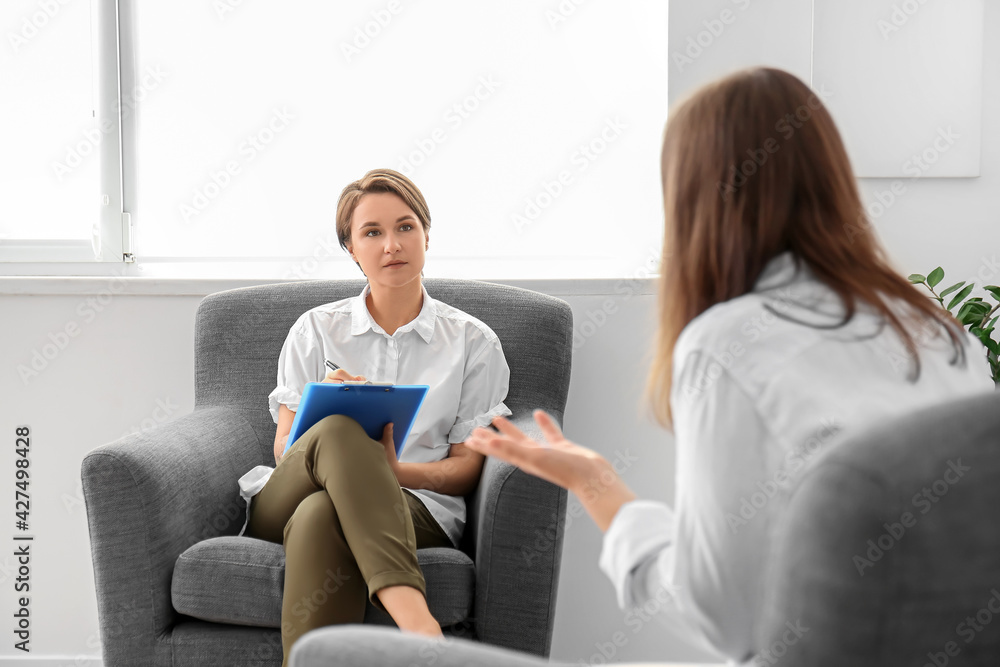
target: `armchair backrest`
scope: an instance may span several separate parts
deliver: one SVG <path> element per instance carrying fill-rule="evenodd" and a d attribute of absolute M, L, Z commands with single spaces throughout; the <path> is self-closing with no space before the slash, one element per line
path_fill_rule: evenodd
<path fill-rule="evenodd" d="M 262 459 L 271 458 L 275 426 L 268 411 L 267 396 L 275 387 L 278 356 L 291 325 L 303 312 L 319 305 L 359 295 L 365 284 L 363 280 L 317 280 L 239 288 L 216 293 L 205 297 L 197 308 L 195 342 L 195 409 L 211 406 L 226 406 L 242 410 L 261 439 Z M 520 288 L 469 280 L 426 279 L 423 283 L 432 297 L 466 312 L 490 326 L 500 339 L 511 373 L 507 405 L 515 413 L 540 406 L 561 419 L 567 397 L 571 358 L 572 314 L 567 303 L 559 299 Z"/>
<path fill-rule="evenodd" d="M 766 585 L 769 593 L 759 631 L 760 664 L 813 665 L 994 665 L 1000 663 L 1000 528 L 1000 391 L 951 401 L 889 422 L 833 449 L 805 473 L 790 498 L 787 511 L 776 527 L 772 564 Z"/>
<path fill-rule="evenodd" d="M 195 410 L 211 406 L 225 406 L 239 410 L 248 420 L 259 440 L 260 464 L 273 465 L 272 446 L 276 427 L 268 410 L 267 397 L 275 386 L 278 356 L 291 325 L 304 312 L 316 306 L 359 295 L 366 283 L 362 280 L 319 280 L 273 284 L 222 291 L 203 298 L 196 313 L 195 354 Z M 568 393 L 572 350 L 572 311 L 567 303 L 557 298 L 519 288 L 471 280 L 428 279 L 423 282 L 430 296 L 472 315 L 490 326 L 500 339 L 511 374 L 506 404 L 516 416 L 538 407 L 546 410 L 561 423 Z M 467 514 L 473 531 L 467 530 L 463 548 L 474 558 L 474 533 L 479 500 L 475 492 L 469 496 Z"/>

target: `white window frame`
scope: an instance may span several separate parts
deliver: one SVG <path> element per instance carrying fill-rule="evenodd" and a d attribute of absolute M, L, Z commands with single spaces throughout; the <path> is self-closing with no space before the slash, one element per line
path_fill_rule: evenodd
<path fill-rule="evenodd" d="M 315 278 L 359 277 L 354 263 L 343 257 L 272 257 L 136 257 L 134 243 L 135 221 L 142 224 L 137 197 L 137 114 L 128 112 L 129 95 L 138 88 L 136 67 L 139 44 L 137 14 L 141 7 L 138 0 L 91 0 L 91 22 L 94 40 L 91 56 L 94 63 L 94 117 L 104 136 L 98 148 L 99 192 L 94 192 L 94 202 L 101 208 L 90 239 L 5 239 L 0 245 L 0 278 L 11 277 L 29 281 L 44 277 L 59 279 L 68 276 L 116 276 L 153 278 L 189 278 L 193 273 L 213 279 L 301 280 Z M 434 260 L 449 275 L 508 281 L 558 279 L 555 275 L 543 275 L 526 278 L 520 274 L 508 275 L 510 265 L 522 260 L 515 258 L 499 258 L 485 265 L 479 259 L 472 270 L 464 257 L 439 257 Z M 587 273 L 587 259 L 562 258 L 560 262 L 576 280 Z"/>
<path fill-rule="evenodd" d="M 2 273 L 29 274 L 51 272 L 53 263 L 60 266 L 59 272 L 106 273 L 110 265 L 136 262 L 132 245 L 133 234 L 130 212 L 135 203 L 136 127 L 135 113 L 122 118 L 121 91 L 135 89 L 135 23 L 134 0 L 94 0 L 91 17 L 95 46 L 91 57 L 95 60 L 96 90 L 94 112 L 98 127 L 108 127 L 109 131 L 99 146 L 99 180 L 100 214 L 90 241 L 77 239 L 7 239 L 0 246 L 0 262 L 17 264 Z"/>

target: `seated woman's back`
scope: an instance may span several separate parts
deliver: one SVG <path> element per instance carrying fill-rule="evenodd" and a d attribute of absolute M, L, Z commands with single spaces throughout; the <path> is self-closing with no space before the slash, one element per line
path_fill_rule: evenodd
<path fill-rule="evenodd" d="M 960 355 L 939 324 L 917 327 L 912 332 L 920 347 L 920 376 L 911 383 L 914 367 L 895 331 L 876 310 L 861 302 L 852 318 L 840 327 L 845 312 L 839 297 L 804 264 L 797 268 L 791 252 L 772 258 L 751 292 L 711 307 L 689 323 L 677 341 L 672 394 L 674 426 L 678 444 L 676 556 L 663 574 L 677 590 L 690 617 L 715 647 L 728 646 L 736 656 L 753 647 L 753 620 L 762 606 L 762 574 L 770 551 L 771 531 L 787 493 L 804 470 L 836 443 L 892 418 L 949 399 L 994 390 L 982 344 L 968 332 Z"/>

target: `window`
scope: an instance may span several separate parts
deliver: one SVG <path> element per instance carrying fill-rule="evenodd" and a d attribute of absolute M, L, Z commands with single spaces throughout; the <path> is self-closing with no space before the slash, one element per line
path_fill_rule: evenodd
<path fill-rule="evenodd" d="M 455 275 L 448 267 L 465 264 L 482 277 L 537 277 L 553 264 L 566 277 L 629 276 L 659 250 L 663 231 L 658 158 L 667 108 L 666 3 L 644 0 L 616 3 L 537 2 L 471 3 L 456 0 L 422 3 L 394 0 L 362 4 L 297 0 L 281 3 L 252 3 L 239 0 L 144 2 L 120 0 L 122 43 L 135 43 L 134 62 L 122 61 L 122 113 L 136 112 L 123 123 L 123 198 L 134 229 L 133 250 L 139 264 L 263 262 L 289 262 L 322 249 L 322 259 L 354 268 L 336 244 L 333 217 L 341 188 L 374 167 L 390 167 L 409 175 L 426 196 L 433 217 L 427 275 Z M 93 182 L 64 216 L 78 220 L 92 202 Z M 130 147 L 130 121 L 136 130 Z"/>
<path fill-rule="evenodd" d="M 98 223 L 99 207 L 100 144 L 104 138 L 94 113 L 96 79 L 94 75 L 92 21 L 88 3 L 6 0 L 3 10 L 6 44 L 0 50 L 0 69 L 3 73 L 4 94 L 0 100 L 0 124 L 4 129 L 4 157 L 0 162 L 0 202 L 4 202 L 0 220 L 0 250 L 52 254 L 70 260 L 91 258 L 92 229 Z"/>

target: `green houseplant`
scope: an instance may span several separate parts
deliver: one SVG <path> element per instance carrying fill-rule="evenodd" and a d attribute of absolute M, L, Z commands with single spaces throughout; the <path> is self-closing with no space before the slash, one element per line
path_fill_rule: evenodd
<path fill-rule="evenodd" d="M 940 283 L 944 276 L 944 271 L 940 266 L 926 275 L 912 274 L 907 277 L 912 284 L 925 285 L 934 299 L 950 312 L 980 340 L 986 348 L 993 381 L 1000 385 L 1000 344 L 992 337 L 999 316 L 994 315 L 1000 306 L 1000 287 L 993 285 L 984 286 L 983 289 L 998 303 L 994 305 L 978 296 L 970 297 L 975 284 L 963 281 L 947 287 L 938 294 L 933 288 Z M 946 304 L 944 298 L 957 292 Z"/>

